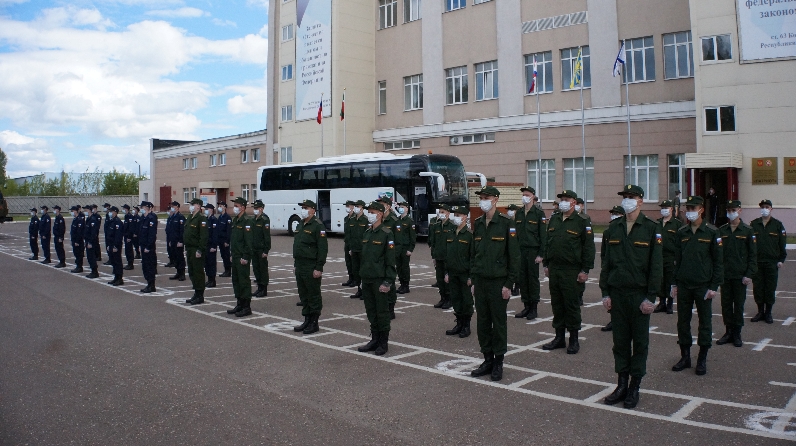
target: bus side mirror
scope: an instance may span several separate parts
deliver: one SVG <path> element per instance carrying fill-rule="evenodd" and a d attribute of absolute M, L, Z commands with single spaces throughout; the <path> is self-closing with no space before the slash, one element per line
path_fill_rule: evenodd
<path fill-rule="evenodd" d="M 432 177 L 437 179 L 437 184 L 439 192 L 444 192 L 445 190 L 445 186 L 446 186 L 444 177 L 440 174 L 435 172 L 421 172 L 420 171 L 419 176 L 424 177 Z"/>
<path fill-rule="evenodd" d="M 466 172 L 466 175 L 472 177 L 479 177 L 481 186 L 482 188 L 487 186 L 487 179 L 485 175 L 480 173 L 474 172 Z"/>

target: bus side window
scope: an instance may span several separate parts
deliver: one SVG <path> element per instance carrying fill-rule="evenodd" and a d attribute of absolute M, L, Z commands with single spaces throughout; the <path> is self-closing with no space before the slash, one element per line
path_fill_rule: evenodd
<path fill-rule="evenodd" d="M 301 172 L 301 168 L 292 168 L 290 169 L 286 169 L 282 171 L 282 182 L 281 189 L 285 190 L 292 189 L 299 189 L 299 177 Z"/>

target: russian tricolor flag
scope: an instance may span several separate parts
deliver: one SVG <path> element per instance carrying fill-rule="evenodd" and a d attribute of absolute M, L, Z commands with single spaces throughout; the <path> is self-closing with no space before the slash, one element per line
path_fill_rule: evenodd
<path fill-rule="evenodd" d="M 529 94 L 535 92 L 536 90 L 537 74 L 538 74 L 537 67 L 537 59 L 535 54 L 533 57 L 533 76 L 529 91 Z"/>

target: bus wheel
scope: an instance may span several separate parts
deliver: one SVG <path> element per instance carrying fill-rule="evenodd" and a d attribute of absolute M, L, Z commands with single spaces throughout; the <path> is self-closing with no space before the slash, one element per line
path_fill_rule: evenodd
<path fill-rule="evenodd" d="M 294 236 L 298 228 L 299 222 L 300 224 L 300 219 L 296 216 L 292 216 L 289 220 L 288 227 L 288 231 L 290 236 Z"/>

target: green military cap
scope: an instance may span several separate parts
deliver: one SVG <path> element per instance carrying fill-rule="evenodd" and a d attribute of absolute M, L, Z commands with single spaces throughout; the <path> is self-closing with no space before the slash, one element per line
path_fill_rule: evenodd
<path fill-rule="evenodd" d="M 584 204 L 584 200 L 582 198 L 578 197 L 576 200 L 576 203 L 579 204 Z"/>
<path fill-rule="evenodd" d="M 409 205 L 406 201 L 402 201 L 397 203 L 398 206 L 402 206 L 409 207 Z"/>
<path fill-rule="evenodd" d="M 376 210 L 381 212 L 385 212 L 385 207 L 381 201 L 377 200 L 378 201 L 374 201 L 367 205 L 367 209 L 371 210 Z"/>
<path fill-rule="evenodd" d="M 622 191 L 618 192 L 617 195 L 634 195 L 643 198 L 644 196 L 644 189 L 636 185 L 629 184 L 624 187 Z"/>
<path fill-rule="evenodd" d="M 354 206 L 355 204 L 355 202 L 351 200 L 347 200 L 344 205 L 347 206 Z"/>
<path fill-rule="evenodd" d="M 521 207 L 515 204 L 511 204 L 507 206 L 507 210 L 514 210 L 514 211 L 522 209 Z"/>
<path fill-rule="evenodd" d="M 386 196 L 382 196 L 377 200 L 375 200 L 384 204 L 391 205 L 393 204 L 393 201 L 391 197 Z"/>
<path fill-rule="evenodd" d="M 577 199 L 578 197 L 575 191 L 569 190 L 564 190 L 556 196 L 558 197 L 556 198 L 565 198 L 563 197 Z"/>
<path fill-rule="evenodd" d="M 310 208 L 317 209 L 317 206 L 315 202 L 311 200 L 305 199 L 302 203 L 298 203 L 299 206 L 306 207 Z"/>
<path fill-rule="evenodd" d="M 264 208 L 264 204 L 261 199 L 260 201 L 258 198 L 253 204 L 253 208 Z"/>
<path fill-rule="evenodd" d="M 689 196 L 686 202 L 686 206 L 695 206 L 700 205 L 700 206 L 704 204 L 704 199 L 700 196 Z"/>
<path fill-rule="evenodd" d="M 189 204 L 194 205 L 196 204 L 203 205 L 204 203 L 201 199 L 197 198 L 193 198 L 189 203 Z"/>
<path fill-rule="evenodd" d="M 663 200 L 659 205 L 659 207 L 663 208 L 666 207 L 673 207 L 673 205 L 672 201 L 668 200 Z"/>
<path fill-rule="evenodd" d="M 610 211 L 611 214 L 618 214 L 625 215 L 626 213 L 623 207 L 621 206 L 614 206 Z"/>
<path fill-rule="evenodd" d="M 450 212 L 451 211 L 451 207 L 449 205 L 445 204 L 442 204 L 438 206 L 438 209 L 443 210 Z"/>
<path fill-rule="evenodd" d="M 237 197 L 231 202 L 244 206 L 244 207 L 248 205 L 248 201 L 242 197 Z"/>
<path fill-rule="evenodd" d="M 467 215 L 469 214 L 469 208 L 465 206 L 454 206 L 450 208 L 450 211 L 456 214 Z"/>
<path fill-rule="evenodd" d="M 763 207 L 765 205 L 773 207 L 773 204 L 771 200 L 767 199 L 763 199 L 759 204 L 759 207 Z"/>
<path fill-rule="evenodd" d="M 357 200 L 354 204 L 355 206 L 359 206 L 364 208 L 367 204 L 362 200 Z"/>
<path fill-rule="evenodd" d="M 729 200 L 727 203 L 726 207 L 729 208 L 741 208 L 742 206 L 742 204 L 740 200 Z"/>
<path fill-rule="evenodd" d="M 484 195 L 488 196 L 499 197 L 500 196 L 500 192 L 496 187 L 492 186 L 485 186 L 480 189 L 476 194 L 477 195 Z"/>
<path fill-rule="evenodd" d="M 535 195 L 535 190 L 533 187 L 529 186 L 527 186 L 520 188 L 521 193 L 522 192 L 529 192 Z"/>

